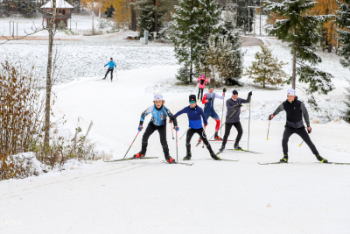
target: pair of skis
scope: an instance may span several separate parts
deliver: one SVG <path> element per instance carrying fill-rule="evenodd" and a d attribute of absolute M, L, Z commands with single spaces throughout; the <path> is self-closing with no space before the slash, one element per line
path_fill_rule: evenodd
<path fill-rule="evenodd" d="M 314 163 L 323 164 L 327 164 L 342 165 L 350 165 L 350 163 L 346 163 L 332 162 L 324 163 L 320 162 L 316 162 Z M 258 162 L 259 165 L 266 165 L 281 164 L 289 164 L 291 163 L 282 162 L 278 162 L 266 163 L 262 163 Z"/>
<path fill-rule="evenodd" d="M 224 149 L 227 150 L 232 150 L 238 152 L 252 153 L 255 154 L 263 154 L 260 152 L 253 151 L 247 150 L 245 150 L 241 149 L 243 150 L 235 149 Z M 217 155 L 223 152 L 224 151 L 219 151 L 217 154 Z"/>
<path fill-rule="evenodd" d="M 104 162 L 114 162 L 123 161 L 138 160 L 154 159 L 158 159 L 158 157 L 151 157 L 135 158 L 131 157 L 131 158 L 118 159 L 107 161 Z M 181 164 L 191 166 L 195 163 L 188 163 L 176 162 L 173 164 Z M 168 164 L 171 164 L 165 161 L 161 161 Z"/>

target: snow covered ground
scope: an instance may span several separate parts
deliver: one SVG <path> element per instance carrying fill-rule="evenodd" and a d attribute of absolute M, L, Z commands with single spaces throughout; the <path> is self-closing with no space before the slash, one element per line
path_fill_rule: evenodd
<path fill-rule="evenodd" d="M 349 166 L 317 164 L 315 158 L 306 145 L 298 146 L 302 141 L 298 136 L 291 136 L 289 143 L 291 164 L 261 166 L 256 162 L 274 162 L 282 157 L 281 141 L 285 115 L 281 113 L 271 123 L 269 141 L 266 140 L 268 122 L 267 117 L 286 97 L 286 86 L 278 89 L 263 90 L 244 77 L 245 86 L 238 88 L 239 96 L 245 98 L 249 91 L 253 89 L 251 132 L 249 149 L 263 153 L 255 154 L 227 151 L 221 154 L 221 158 L 238 159 L 238 162 L 213 161 L 205 148 L 195 146 L 198 137 L 194 136 L 192 143 L 193 166 L 163 164 L 162 150 L 157 132 L 150 137 L 147 155 L 160 158 L 152 160 L 107 163 L 100 161 L 89 164 L 74 162 L 67 163 L 64 170 L 22 180 L 1 181 L 0 186 L 0 233 L 190 233 L 338 233 L 349 234 L 350 196 Z M 57 118 L 65 115 L 67 123 L 58 130 L 67 138 L 76 126 L 78 117 L 81 117 L 80 125 L 85 133 L 92 119 L 94 123 L 89 138 L 96 143 L 96 153 L 103 155 L 105 159 L 122 158 L 136 135 L 141 112 L 151 105 L 154 93 L 163 92 L 167 107 L 174 113 L 188 105 L 188 95 L 196 91 L 193 86 L 178 86 L 174 78 L 178 67 L 170 46 L 159 44 L 141 46 L 136 42 L 125 42 L 119 34 L 85 38 L 80 41 L 62 41 L 65 64 L 59 84 L 54 89 L 58 97 L 53 109 Z M 311 137 L 322 156 L 331 161 L 350 162 L 350 126 L 342 121 L 323 121 L 323 124 L 312 124 L 313 130 Z M 324 63 L 319 66 L 335 75 L 334 83 L 337 89 L 326 96 L 315 96 L 320 105 L 334 109 L 333 120 L 339 113 L 348 71 L 341 68 L 337 56 L 321 53 Z M 45 72 L 47 41 L 26 41 L 1 45 L 0 49 L 13 57 L 39 64 L 38 72 Z M 261 38 L 274 49 L 274 54 L 283 61 L 290 62 L 290 55 L 286 45 L 270 38 Z M 113 82 L 100 80 L 105 71 L 102 67 L 111 55 L 116 59 L 119 67 Z M 244 133 L 241 146 L 247 149 L 248 109 L 245 105 L 241 116 Z M 255 46 L 246 47 L 245 66 L 249 66 L 259 48 Z M 176 147 L 168 124 L 167 134 L 171 155 L 176 158 Z M 186 130 L 188 125 L 187 116 L 178 117 L 180 129 L 179 138 Z M 140 151 L 142 132 L 129 152 L 129 156 Z M 179 160 L 185 155 L 185 143 L 183 138 L 179 143 Z M 209 119 L 208 136 L 213 135 L 215 122 Z M 214 107 L 221 117 L 222 102 L 217 101 Z M 220 143 L 211 143 L 216 152 L 220 147 Z M 310 110 L 311 119 L 320 116 Z M 234 139 L 236 132 L 233 128 L 230 139 Z M 291 64 L 284 68 L 290 74 Z M 228 143 L 226 148 L 231 148 L 233 143 Z M 229 87 L 228 93 L 232 92 L 233 87 Z M 299 92 L 300 99 L 306 98 Z"/>
<path fill-rule="evenodd" d="M 251 134 L 250 149 L 264 154 L 252 154 L 228 151 L 222 154 L 222 158 L 239 159 L 239 162 L 220 162 L 210 159 L 207 150 L 194 146 L 198 136 L 193 137 L 193 166 L 162 164 L 163 156 L 157 132 L 150 138 L 147 156 L 156 156 L 160 158 L 153 160 L 109 163 L 99 162 L 92 164 L 69 164 L 64 171 L 18 181 L 13 180 L 0 182 L 1 233 L 37 233 L 43 231 L 51 233 L 245 233 L 348 233 L 350 226 L 348 221 L 350 206 L 349 166 L 315 164 L 316 160 L 306 146 L 298 147 L 302 140 L 296 136 L 290 137 L 290 161 L 295 164 L 261 166 L 256 163 L 276 161 L 281 158 L 281 138 L 285 121 L 271 121 L 270 140 L 266 141 L 267 121 L 253 120 L 251 124 Z M 99 77 L 82 79 L 56 87 L 58 99 L 54 108 L 56 115 L 65 114 L 68 121 L 67 128 L 75 127 L 77 118 L 82 116 L 81 126 L 85 132 L 90 120 L 94 122 L 90 137 L 97 142 L 97 150 L 104 150 L 106 157 L 122 158 L 137 132 L 138 123 L 141 112 L 152 104 L 155 87 L 160 85 L 166 80 L 172 79 L 177 68 L 173 66 L 160 66 L 155 68 L 149 68 L 118 72 L 115 82 L 101 81 Z M 312 139 L 323 156 L 332 161 L 350 162 L 349 124 L 313 124 Z M 188 105 L 188 95 L 191 91 L 179 89 L 175 92 L 163 92 L 167 106 L 173 113 Z M 255 103 L 261 101 L 284 100 L 286 90 L 264 91 L 253 90 L 252 113 L 260 112 Z M 176 157 L 175 142 L 168 127 L 168 141 L 172 156 Z M 180 135 L 187 129 L 188 124 L 186 116 L 179 117 Z M 142 137 L 138 137 L 128 156 L 139 151 Z M 179 159 L 185 155 L 185 143 L 183 139 L 179 143 Z M 242 140 L 247 141 L 247 120 L 244 116 L 242 122 L 245 133 Z M 214 133 L 214 120 L 209 120 L 208 136 Z M 218 151 L 219 143 L 212 143 L 214 149 Z M 220 113 L 221 105 L 218 101 L 216 110 Z M 248 91 L 241 91 L 240 96 L 245 97 Z M 233 129 L 231 139 L 236 134 Z M 246 148 L 246 142 L 242 142 L 242 146 Z M 233 147 L 229 143 L 227 148 Z"/>

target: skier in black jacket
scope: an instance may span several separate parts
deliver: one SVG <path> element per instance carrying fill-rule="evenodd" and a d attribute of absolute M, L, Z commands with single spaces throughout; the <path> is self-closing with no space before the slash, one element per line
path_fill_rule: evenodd
<path fill-rule="evenodd" d="M 235 127 L 238 133 L 235 141 L 234 148 L 236 150 L 242 150 L 242 149 L 239 145 L 243 132 L 242 126 L 240 121 L 240 117 L 242 104 L 247 103 L 249 103 L 253 92 L 249 92 L 247 99 L 238 98 L 238 91 L 234 90 L 232 94 L 232 98 L 228 99 L 226 102 L 227 110 L 225 128 L 225 134 L 223 139 L 221 148 L 219 150 L 220 152 L 224 150 L 229 135 L 232 127 L 233 126 Z"/>
<path fill-rule="evenodd" d="M 288 142 L 291 135 L 295 133 L 299 135 L 305 142 L 309 146 L 311 150 L 318 160 L 324 163 L 328 163 L 328 161 L 320 156 L 315 146 L 312 142 L 308 134 L 310 134 L 312 130 L 310 126 L 309 116 L 306 108 L 303 102 L 299 101 L 295 93 L 295 89 L 288 89 L 287 94 L 287 100 L 280 105 L 275 111 L 274 113 L 269 116 L 269 120 L 273 119 L 278 113 L 284 110 L 286 111 L 286 115 L 287 119 L 283 136 L 282 144 L 283 148 L 284 157 L 279 161 L 282 163 L 288 163 Z M 305 127 L 303 123 L 302 117 L 304 117 L 305 123 L 306 121 L 308 133 L 306 132 Z"/>

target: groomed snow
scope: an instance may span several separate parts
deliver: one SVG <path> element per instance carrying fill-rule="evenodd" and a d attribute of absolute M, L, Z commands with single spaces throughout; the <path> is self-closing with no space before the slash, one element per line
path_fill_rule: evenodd
<path fill-rule="evenodd" d="M 302 140 L 294 135 L 290 140 L 290 160 L 294 164 L 261 166 L 256 163 L 278 161 L 281 157 L 281 139 L 283 131 L 284 121 L 272 121 L 268 142 L 266 138 L 268 121 L 253 120 L 251 124 L 251 134 L 250 149 L 264 154 L 252 154 L 228 151 L 222 154 L 222 158 L 239 159 L 239 162 L 213 161 L 206 150 L 199 147 L 194 147 L 198 137 L 194 137 L 192 142 L 193 166 L 162 164 L 163 156 L 157 132 L 150 137 L 147 156 L 156 156 L 160 159 L 151 160 L 108 163 L 100 161 L 93 164 L 68 164 L 65 171 L 47 174 L 41 177 L 0 182 L 1 233 L 113 233 L 272 233 L 348 233 L 350 226 L 349 222 L 350 198 L 349 166 L 315 164 L 316 160 L 306 145 L 298 147 Z M 104 151 L 106 157 L 122 158 L 137 132 L 138 123 L 142 111 L 152 104 L 153 95 L 165 81 L 172 80 L 178 67 L 174 66 L 162 66 L 119 72 L 113 83 L 108 80 L 101 81 L 100 77 L 86 78 L 55 87 L 58 97 L 54 110 L 56 117 L 64 113 L 68 122 L 66 128 L 74 129 L 78 117 L 82 116 L 81 126 L 85 132 L 90 120 L 95 121 L 89 137 L 97 142 L 96 151 Z M 313 124 L 312 139 L 322 155 L 331 161 L 350 162 L 349 124 L 331 124 Z M 177 87 L 177 91 L 163 92 L 167 107 L 174 113 L 188 104 L 188 88 Z M 267 92 L 256 89 L 253 92 L 252 113 L 260 111 L 256 103 L 263 101 L 285 100 L 285 89 Z M 175 144 L 168 125 L 168 141 L 172 157 L 176 157 Z M 180 128 L 179 137 L 187 128 L 188 124 L 186 115 L 178 118 Z M 241 119 L 244 130 L 243 141 L 247 141 L 247 132 L 248 122 L 245 114 Z M 136 141 L 128 156 L 139 151 L 141 144 L 141 135 Z M 185 155 L 185 144 L 184 139 L 179 142 L 179 159 Z M 209 137 L 214 133 L 214 121 L 210 118 L 208 132 Z M 216 102 L 216 109 L 221 117 L 221 102 Z M 248 90 L 239 92 L 240 97 L 246 97 Z M 216 152 L 220 145 L 212 142 L 213 147 Z M 231 139 L 237 133 L 232 130 Z M 231 148 L 233 143 L 228 143 L 227 148 Z M 240 144 L 246 149 L 246 142 Z M 275 101 L 275 108 L 279 104 Z"/>

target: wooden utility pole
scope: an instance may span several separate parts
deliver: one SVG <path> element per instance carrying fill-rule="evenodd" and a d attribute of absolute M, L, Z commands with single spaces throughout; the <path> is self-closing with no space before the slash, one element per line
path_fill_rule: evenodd
<path fill-rule="evenodd" d="M 131 29 L 132 31 L 136 31 L 137 27 L 136 14 L 136 10 L 135 12 L 134 6 L 135 5 L 131 4 Z M 136 1 L 137 0 L 130 0 L 131 2 L 132 3 Z"/>
<path fill-rule="evenodd" d="M 155 0 L 155 8 L 156 6 L 155 11 L 155 24 L 154 29 L 155 27 L 155 32 L 158 32 L 158 0 Z"/>

